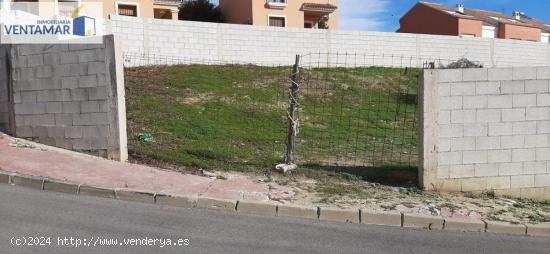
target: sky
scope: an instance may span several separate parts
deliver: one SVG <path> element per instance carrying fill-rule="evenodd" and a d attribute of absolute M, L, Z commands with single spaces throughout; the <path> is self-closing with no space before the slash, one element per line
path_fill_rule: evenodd
<path fill-rule="evenodd" d="M 396 31 L 399 27 L 399 19 L 418 1 L 412 0 L 339 0 L 340 30 L 347 30 L 380 31 L 391 32 Z M 542 20 L 550 23 L 550 0 L 449 0 L 434 0 L 430 2 L 442 3 L 453 8 L 458 3 L 463 3 L 466 8 L 475 8 L 502 12 L 509 15 L 516 10 L 524 12 L 528 16 Z M 218 0 L 212 0 L 216 4 Z"/>

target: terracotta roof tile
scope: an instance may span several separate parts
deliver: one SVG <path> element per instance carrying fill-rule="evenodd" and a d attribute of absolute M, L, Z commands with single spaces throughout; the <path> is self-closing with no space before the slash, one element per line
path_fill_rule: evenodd
<path fill-rule="evenodd" d="M 441 4 L 428 2 L 418 2 L 430 7 L 441 11 L 447 14 L 460 18 L 470 19 L 482 21 L 486 25 L 498 26 L 500 23 L 529 27 L 538 28 L 545 32 L 550 32 L 550 26 L 544 22 L 522 15 L 522 19 L 517 20 L 513 17 L 497 12 L 477 9 L 473 9 L 465 8 L 464 13 L 460 13 L 453 9 Z"/>

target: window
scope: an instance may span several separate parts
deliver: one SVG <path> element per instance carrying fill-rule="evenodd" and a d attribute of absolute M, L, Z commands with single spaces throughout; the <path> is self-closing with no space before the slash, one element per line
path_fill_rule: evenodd
<path fill-rule="evenodd" d="M 284 17 L 273 16 L 269 16 L 269 26 L 276 27 L 286 27 L 286 18 Z"/>
<path fill-rule="evenodd" d="M 172 11 L 169 9 L 161 9 L 155 8 L 154 11 L 154 18 L 157 19 L 172 19 Z"/>
<path fill-rule="evenodd" d="M 490 26 L 483 26 L 482 29 L 482 37 L 485 38 L 496 38 L 497 32 L 497 31 L 496 27 Z"/>
<path fill-rule="evenodd" d="M 16 5 L 10 6 L 8 7 L 14 10 L 26 12 L 31 13 L 37 15 L 39 14 L 39 6 L 34 3 L 38 3 L 38 0 L 29 0 L 25 1 L 21 0 L 14 0 L 11 2 L 15 2 L 18 4 Z"/>
<path fill-rule="evenodd" d="M 66 17 L 70 17 L 78 6 L 80 6 L 81 2 L 81 0 L 59 0 L 55 3 L 56 13 L 57 14 Z"/>
<path fill-rule="evenodd" d="M 545 43 L 549 43 L 550 41 L 550 33 L 542 33 L 541 38 L 541 42 Z"/>
<path fill-rule="evenodd" d="M 313 22 L 305 22 L 304 24 L 304 28 L 313 28 Z"/>
<path fill-rule="evenodd" d="M 138 17 L 139 17 L 139 6 L 138 4 L 130 3 L 118 3 L 117 1 L 116 6 L 116 11 L 117 15 L 125 16 Z"/>
<path fill-rule="evenodd" d="M 284 9 L 287 5 L 287 0 L 267 0 L 267 6 L 270 8 L 280 9 Z"/>

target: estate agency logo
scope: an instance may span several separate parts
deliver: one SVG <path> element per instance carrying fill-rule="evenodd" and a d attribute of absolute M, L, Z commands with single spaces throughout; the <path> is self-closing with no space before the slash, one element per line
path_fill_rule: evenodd
<path fill-rule="evenodd" d="M 90 17 L 84 16 L 80 16 L 80 17 L 73 19 L 73 35 L 80 36 L 95 36 L 96 34 L 96 28 L 95 19 Z"/>
<path fill-rule="evenodd" d="M 87 16 L 80 16 L 70 19 L 66 18 L 45 20 L 41 19 L 34 21 L 34 24 L 11 24 L 3 25 L 4 33 L 6 35 L 64 35 L 87 36 L 96 36 L 96 26 L 95 19 Z"/>
<path fill-rule="evenodd" d="M 97 18 L 91 15 L 84 14 L 85 10 L 89 9 L 88 3 L 85 4 L 77 3 L 77 5 L 69 6 L 63 6 L 62 11 L 67 14 L 68 8 L 72 8 L 70 17 L 65 16 L 61 13 L 59 5 L 55 5 L 53 10 L 42 5 L 35 8 L 28 8 L 30 6 L 25 6 L 26 8 L 10 8 L 9 10 L 3 9 L 1 13 L 5 15 L 0 16 L 2 43 L 54 43 L 63 41 L 66 43 L 72 43 L 71 39 L 93 37 L 100 34 L 98 31 Z M 50 15 L 44 15 L 48 9 Z M 87 39 L 85 43 L 94 43 Z M 39 13 L 34 13 L 38 10 Z"/>

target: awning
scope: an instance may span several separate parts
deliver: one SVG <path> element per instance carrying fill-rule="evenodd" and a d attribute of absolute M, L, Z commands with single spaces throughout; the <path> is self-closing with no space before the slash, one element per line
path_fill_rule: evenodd
<path fill-rule="evenodd" d="M 307 12 L 315 12 L 328 13 L 326 14 L 333 13 L 338 8 L 337 6 L 330 4 L 307 3 L 306 4 L 305 2 L 302 6 L 302 11 Z"/>

